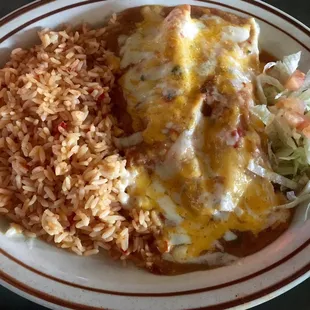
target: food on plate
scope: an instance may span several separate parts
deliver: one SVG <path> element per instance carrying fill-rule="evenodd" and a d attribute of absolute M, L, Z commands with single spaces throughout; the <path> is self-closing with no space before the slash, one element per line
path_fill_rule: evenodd
<path fill-rule="evenodd" d="M 148 6 L 129 9 L 112 18 L 104 28 L 90 29 L 86 24 L 77 29 L 67 28 L 59 31 L 43 30 L 39 32 L 41 43 L 27 50 L 19 48 L 12 51 L 10 59 L 0 73 L 0 213 L 11 221 L 7 236 L 22 232 L 29 237 L 38 237 L 83 256 L 97 254 L 100 248 L 108 250 L 113 258 L 125 261 L 129 259 L 155 273 L 176 274 L 230 264 L 267 246 L 287 229 L 296 205 L 310 199 L 309 173 L 310 155 L 310 117 L 308 113 L 310 77 L 297 69 L 301 53 L 285 57 L 282 61 L 276 61 L 258 51 L 259 26 L 253 18 L 243 18 L 220 10 L 183 5 L 175 7 Z"/>

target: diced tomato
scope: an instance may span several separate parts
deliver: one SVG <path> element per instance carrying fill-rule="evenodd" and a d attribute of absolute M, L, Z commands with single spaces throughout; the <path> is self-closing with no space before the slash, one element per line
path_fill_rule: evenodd
<path fill-rule="evenodd" d="M 234 130 L 230 133 L 231 137 L 232 137 L 236 138 L 240 136 L 239 135 L 238 130 Z"/>
<path fill-rule="evenodd" d="M 284 114 L 285 119 L 286 119 L 290 126 L 291 126 L 303 132 L 306 128 L 310 127 L 310 120 L 307 116 L 299 114 L 299 113 L 291 111 L 286 111 Z"/>
<path fill-rule="evenodd" d="M 303 131 L 306 127 L 310 126 L 310 122 L 309 118 L 308 118 L 304 116 L 304 120 L 300 125 L 299 124 L 297 128 L 299 131 Z"/>
<path fill-rule="evenodd" d="M 239 127 L 237 128 L 237 132 L 240 137 L 244 137 L 245 133 L 243 129 Z"/>
<path fill-rule="evenodd" d="M 302 133 L 309 139 L 310 139 L 310 124 L 302 130 Z"/>
<path fill-rule="evenodd" d="M 60 127 L 64 129 L 67 129 L 67 123 L 63 121 L 58 125 L 58 129 Z"/>
<path fill-rule="evenodd" d="M 291 91 L 294 91 L 299 89 L 302 85 L 305 79 L 305 74 L 299 70 L 296 70 L 288 80 L 284 86 L 285 86 L 285 88 Z"/>
<path fill-rule="evenodd" d="M 60 131 L 59 129 L 60 127 L 66 130 L 67 128 L 67 123 L 63 121 L 61 122 L 57 125 L 55 124 L 54 128 L 53 126 L 53 132 L 52 130 L 54 138 L 58 138 L 59 136 Z"/>
<path fill-rule="evenodd" d="M 303 116 L 296 112 L 292 111 L 286 111 L 284 114 L 285 119 L 286 119 L 290 126 L 297 128 L 303 124 L 305 120 Z"/>
<path fill-rule="evenodd" d="M 302 115 L 304 114 L 305 107 L 305 103 L 302 101 L 296 98 L 285 98 L 287 99 L 283 99 L 279 100 L 276 104 L 276 107 L 285 109 L 293 111 Z"/>
<path fill-rule="evenodd" d="M 225 135 L 226 143 L 227 145 L 232 146 L 235 148 L 239 148 L 240 147 L 241 139 L 244 135 L 244 130 L 239 127 L 238 128 L 229 132 Z"/>
<path fill-rule="evenodd" d="M 97 102 L 101 102 L 104 98 L 105 100 L 106 95 L 107 94 L 103 93 L 98 97 Z"/>
<path fill-rule="evenodd" d="M 235 148 L 239 148 L 240 145 L 239 144 L 240 136 L 238 130 L 233 130 L 230 134 L 230 139 L 229 137 L 228 142 L 229 146 L 232 142 L 233 143 L 233 147 Z"/>

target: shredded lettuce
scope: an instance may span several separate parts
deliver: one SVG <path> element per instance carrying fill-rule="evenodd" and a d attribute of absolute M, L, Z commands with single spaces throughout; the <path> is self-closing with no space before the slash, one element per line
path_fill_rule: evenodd
<path fill-rule="evenodd" d="M 310 194 L 310 181 L 308 181 L 306 185 L 304 187 L 299 194 L 299 196 L 306 195 L 306 194 Z"/>
<path fill-rule="evenodd" d="M 298 95 L 297 93 L 296 98 L 300 99 L 301 100 L 305 103 L 306 107 L 306 110 L 309 111 L 310 111 L 310 89 L 308 89 Z"/>
<path fill-rule="evenodd" d="M 270 85 L 267 85 L 263 87 L 264 92 L 266 97 L 267 103 L 269 105 L 273 105 L 275 103 L 276 99 L 276 98 L 279 93 L 278 89 L 274 86 Z"/>
<path fill-rule="evenodd" d="M 305 182 L 300 180 L 304 177 L 307 172 L 310 172 L 310 141 L 305 137 L 289 127 L 285 120 L 281 116 L 277 115 L 269 125 L 265 129 L 269 139 L 269 147 L 268 154 L 273 170 L 277 173 L 287 177 L 299 183 L 303 183 Z"/>
<path fill-rule="evenodd" d="M 269 76 L 265 74 L 262 74 L 258 76 L 258 78 L 262 84 L 263 85 L 267 84 L 273 86 L 280 91 L 284 91 L 285 89 L 283 85 L 275 78 L 271 76 Z"/>
<path fill-rule="evenodd" d="M 269 148 L 268 152 L 270 161 L 273 169 L 276 173 L 287 177 L 297 182 L 309 170 L 310 160 L 310 141 L 295 129 L 290 127 L 286 120 L 283 116 L 283 112 L 274 106 L 263 105 L 260 105 L 252 107 L 251 112 L 262 120 L 262 122 L 266 125 L 265 130 L 269 140 Z"/>
<path fill-rule="evenodd" d="M 278 157 L 279 159 L 279 163 L 277 169 L 276 167 L 276 172 L 281 174 L 284 175 L 294 175 L 294 176 L 306 170 L 309 166 L 307 158 L 305 153 L 305 149 L 303 147 L 299 147 L 293 151 L 290 155 L 285 157 L 285 156 Z"/>
<path fill-rule="evenodd" d="M 310 181 L 308 181 L 308 182 L 304 188 L 303 189 L 298 196 L 299 197 L 305 196 L 310 194 Z M 310 207 L 310 200 L 309 198 L 309 202 L 306 209 L 305 214 L 304 220 L 307 221 L 309 219 Z"/>
<path fill-rule="evenodd" d="M 273 122 L 269 124 L 266 128 L 266 132 L 270 140 L 271 142 L 272 140 L 272 145 L 275 149 L 275 151 L 284 147 L 285 148 L 289 148 L 293 150 L 297 148 L 296 142 L 293 137 L 293 131 L 288 124 L 283 118 L 281 114 L 277 114 L 274 118 Z"/>
<path fill-rule="evenodd" d="M 265 168 L 253 161 L 249 163 L 248 168 L 251 172 L 269 180 L 274 183 L 280 184 L 282 189 L 287 191 L 286 194 L 289 202 L 283 205 L 275 207 L 276 209 L 287 208 L 294 208 L 302 202 L 308 201 L 309 203 L 306 214 L 306 219 L 310 210 L 310 140 L 304 134 L 303 127 L 293 126 L 294 117 L 289 124 L 285 113 L 292 113 L 289 106 L 277 105 L 277 101 L 293 98 L 300 100 L 305 103 L 305 115 L 301 115 L 305 120 L 308 116 L 310 122 L 310 71 L 306 74 L 305 79 L 301 87 L 295 91 L 286 90 L 284 85 L 297 69 L 301 56 L 301 52 L 284 57 L 282 61 L 272 62 L 266 64 L 261 74 L 256 79 L 256 88 L 258 100 L 258 104 L 251 107 L 251 113 L 261 120 L 265 126 L 265 132 L 268 138 L 268 155 L 272 169 Z M 299 189 L 305 185 L 304 189 L 297 194 Z M 296 113 L 300 113 L 298 109 Z"/>
<path fill-rule="evenodd" d="M 306 212 L 306 217 L 308 216 L 308 212 L 310 207 L 310 181 L 307 182 L 307 183 L 297 196 L 293 195 L 293 192 L 288 192 L 287 194 L 291 193 L 290 194 L 290 196 L 293 198 L 288 200 L 290 200 L 290 202 L 282 205 L 276 206 L 275 205 L 274 209 L 288 209 L 293 208 L 302 203 L 302 202 L 309 201 Z"/>
<path fill-rule="evenodd" d="M 275 96 L 280 92 L 284 91 L 285 89 L 283 85 L 277 79 L 273 77 L 263 73 L 256 77 L 257 94 L 261 104 L 265 104 L 265 106 L 268 102 L 267 98 L 272 96 L 272 94 Z M 269 92 L 267 91 L 265 90 L 269 90 Z"/>
<path fill-rule="evenodd" d="M 307 195 L 304 195 L 296 197 L 296 199 L 286 204 L 280 205 L 275 207 L 275 209 L 281 209 L 283 208 L 288 209 L 293 208 L 305 201 L 309 200 L 310 202 L 310 194 L 305 194 Z"/>
<path fill-rule="evenodd" d="M 269 74 L 283 84 L 287 81 L 290 76 L 295 72 L 298 67 L 299 62 L 301 57 L 301 52 L 297 52 L 297 53 L 290 55 L 284 57 L 282 61 L 277 61 L 273 66 L 272 64 L 272 69 L 271 69 Z M 268 63 L 267 66 L 268 68 Z"/>
<path fill-rule="evenodd" d="M 256 79 L 256 86 L 257 94 L 259 101 L 261 105 L 267 105 L 267 98 L 264 91 L 263 86 L 260 79 L 259 78 L 258 76 Z"/>
<path fill-rule="evenodd" d="M 257 164 L 252 160 L 251 159 L 248 166 L 248 170 L 263 178 L 267 179 L 272 182 L 275 183 L 279 184 L 287 188 L 293 189 L 297 189 L 299 185 L 295 182 L 281 175 L 267 169 Z"/>
<path fill-rule="evenodd" d="M 308 165 L 310 165 L 310 141 L 309 139 L 305 139 L 304 145 L 304 149 L 305 155 L 307 162 Z"/>
<path fill-rule="evenodd" d="M 269 110 L 266 105 L 255 105 L 257 106 L 253 106 L 251 109 L 252 114 L 259 118 L 264 124 L 264 125 L 268 125 L 269 124 L 273 121 L 274 117 L 274 116 Z"/>
<path fill-rule="evenodd" d="M 289 201 L 292 201 L 296 199 L 297 198 L 294 191 L 290 191 L 286 193 L 286 196 Z"/>
<path fill-rule="evenodd" d="M 276 65 L 276 62 L 270 62 L 266 64 L 263 69 L 263 74 L 267 74 L 266 73 L 268 70 Z"/>
<path fill-rule="evenodd" d="M 277 206 L 274 207 L 274 210 L 295 208 L 296 207 L 302 203 L 307 202 L 307 205 L 304 216 L 304 220 L 306 221 L 309 219 L 310 205 L 310 181 L 308 181 L 308 182 L 300 193 L 296 196 L 295 196 L 294 192 L 288 192 L 287 195 L 289 202 L 288 203 Z"/>

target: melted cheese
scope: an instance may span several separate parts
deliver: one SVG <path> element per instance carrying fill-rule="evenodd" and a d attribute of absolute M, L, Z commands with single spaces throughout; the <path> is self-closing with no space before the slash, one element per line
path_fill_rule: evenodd
<path fill-rule="evenodd" d="M 191 18 L 189 5 L 175 7 L 165 19 L 158 8 L 144 10 L 144 20 L 138 24 L 136 32 L 121 41 L 121 67 L 124 72 L 120 82 L 127 104 L 127 109 L 133 120 L 133 128 L 135 132 L 142 132 L 144 147 L 143 156 L 155 158 L 159 151 L 158 145 L 163 145 L 167 150 L 164 158 L 160 158 L 147 170 L 142 166 L 136 165 L 137 176 L 135 184 L 128 191 L 130 196 L 137 199 L 139 207 L 147 209 L 156 209 L 163 214 L 166 220 L 161 238 L 170 242 L 172 254 L 165 257 L 174 257 L 176 252 L 182 252 L 183 258 L 178 257 L 178 261 L 199 261 L 198 257 L 206 251 L 215 251 L 214 244 L 220 238 L 232 238 L 232 230 L 259 232 L 266 226 L 271 208 L 279 203 L 279 197 L 275 195 L 272 184 L 249 173 L 247 167 L 250 161 L 260 148 L 260 138 L 247 119 L 248 105 L 253 99 L 251 84 L 252 76 L 259 67 L 257 45 L 258 29 L 254 19 L 240 19 L 234 24 L 218 16 L 203 15 L 199 20 Z M 209 105 L 212 112 L 208 117 L 202 114 L 205 105 Z"/>
<path fill-rule="evenodd" d="M 249 39 L 250 33 L 250 28 L 231 26 L 229 26 L 223 29 L 222 40 L 226 41 L 230 41 L 238 43 L 243 42 Z"/>

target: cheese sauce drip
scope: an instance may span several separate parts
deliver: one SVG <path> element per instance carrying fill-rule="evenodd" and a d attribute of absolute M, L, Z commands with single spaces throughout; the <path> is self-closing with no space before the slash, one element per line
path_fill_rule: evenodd
<path fill-rule="evenodd" d="M 249 106 L 253 101 L 252 79 L 259 67 L 257 42 L 259 30 L 254 19 L 237 18 L 233 21 L 207 13 L 197 19 L 191 18 L 190 5 L 175 7 L 165 18 L 160 7 L 146 7 L 142 9 L 144 20 L 138 24 L 135 32 L 129 36 L 120 38 L 121 69 L 125 71 L 120 82 L 135 132 L 142 132 L 143 142 L 140 151 L 149 165 L 133 164 L 131 168 L 137 175 L 135 185 L 127 191 L 135 204 L 144 209 L 158 209 L 165 218 L 163 233 L 158 242 L 159 249 L 172 257 L 166 258 L 184 262 L 191 261 L 209 251 L 215 251 L 215 242 L 231 231 L 250 231 L 257 233 L 266 228 L 272 206 L 279 204 L 282 198 L 275 194 L 272 184 L 266 180 L 256 177 L 246 169 L 251 158 L 257 161 L 263 166 L 270 167 L 262 150 L 261 139 L 251 124 L 249 113 Z M 135 149 L 139 151 L 139 144 Z"/>

